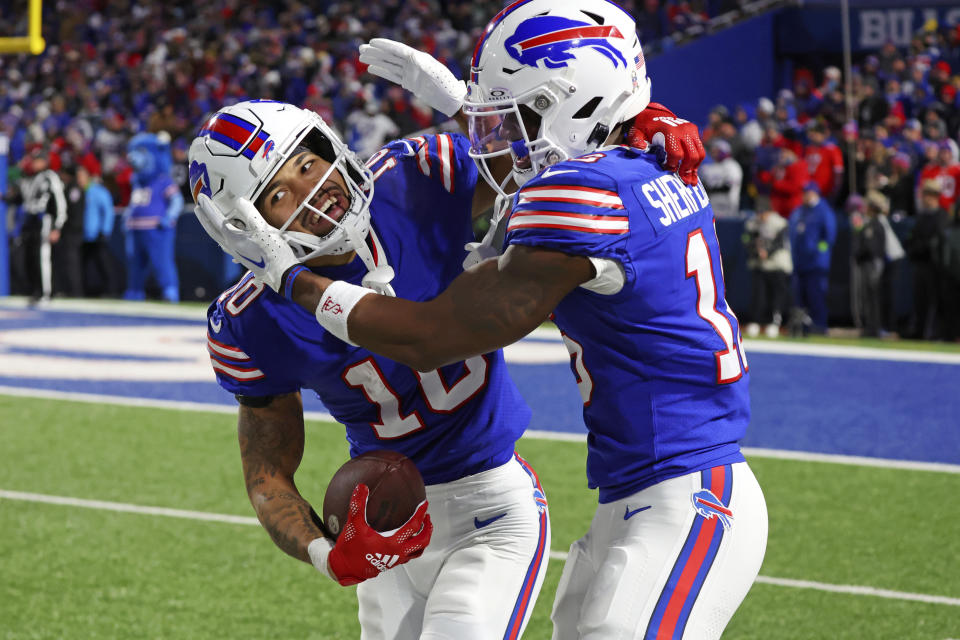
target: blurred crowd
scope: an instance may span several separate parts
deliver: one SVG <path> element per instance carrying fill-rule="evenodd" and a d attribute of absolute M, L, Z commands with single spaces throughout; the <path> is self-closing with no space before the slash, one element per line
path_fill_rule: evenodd
<path fill-rule="evenodd" d="M 851 315 L 864 336 L 882 336 L 897 333 L 917 338 L 956 340 L 960 335 L 960 231 L 957 208 L 960 166 L 960 27 L 942 28 L 932 21 L 914 36 L 906 51 L 889 43 L 854 66 L 851 79 L 852 101 L 848 111 L 843 73 L 836 66 L 795 70 L 793 87 L 750 104 L 716 106 L 702 132 L 709 158 L 700 172 L 718 217 L 747 217 L 745 240 L 754 273 L 754 302 L 747 334 L 779 335 L 781 328 L 797 333 L 825 332 L 829 314 L 846 315 L 843 310 L 827 308 L 829 274 L 839 266 L 831 259 L 839 228 L 849 229 L 850 283 Z M 913 279 L 913 311 L 907 318 L 897 317 L 894 287 L 907 264 Z"/>
<path fill-rule="evenodd" d="M 49 48 L 40 56 L 0 56 L 0 129 L 10 140 L 9 190 L 30 186 L 40 172 L 61 178 L 66 198 L 72 185 L 100 184 L 95 201 L 102 204 L 106 193 L 130 232 L 131 194 L 136 191 L 135 168 L 128 155 L 130 139 L 146 132 L 160 134 L 172 154 L 171 177 L 184 201 L 190 202 L 185 164 L 188 143 L 205 117 L 220 106 L 252 97 L 268 97 L 302 105 L 322 115 L 360 155 L 369 155 L 388 139 L 439 124 L 442 117 L 402 89 L 364 72 L 356 48 L 373 37 L 394 38 L 431 53 L 462 78 L 478 36 L 497 6 L 465 0 L 384 0 L 375 3 L 224 0 L 210 4 L 91 0 L 59 1 L 45 6 L 44 29 Z M 883 231 L 884 256 L 879 270 L 853 265 L 854 319 L 865 333 L 881 335 L 895 328 L 883 310 L 875 314 L 874 292 L 890 297 L 891 264 L 907 256 L 917 277 L 915 301 L 927 310 L 915 313 L 907 332 L 920 337 L 955 339 L 956 307 L 953 227 L 956 223 L 960 71 L 960 31 L 931 24 L 918 33 L 907 51 L 889 45 L 860 61 L 851 78 L 855 101 L 850 115 L 844 96 L 845 79 L 837 67 L 797 69 L 792 88 L 753 103 L 715 107 L 702 131 L 710 155 L 701 172 L 718 217 L 743 217 L 746 213 L 775 211 L 788 225 L 779 230 L 776 218 L 759 215 L 747 225 L 752 263 L 758 273 L 772 268 L 790 276 L 757 275 L 750 333 L 762 326 L 771 335 L 792 324 L 795 331 L 824 331 L 827 325 L 826 277 L 837 232 L 836 215 L 854 225 L 855 248 L 866 256 L 879 243 L 862 241 Z M 627 0 L 620 3 L 634 15 L 647 52 L 665 48 L 704 27 L 711 17 L 740 9 L 745 0 Z M 118 294 L 127 290 L 105 275 L 83 292 Z M 899 238 L 890 225 L 904 218 L 917 223 L 911 236 Z M 88 230 L 83 242 L 106 243 L 111 229 L 104 223 L 95 233 Z M 84 228 L 74 219 L 52 216 L 53 231 Z M 29 207 L 14 206 L 13 234 L 23 230 Z M 3 33 L 25 33 L 26 23 L 8 20 Z M 923 195 L 937 193 L 936 213 L 926 217 L 932 198 Z M 170 215 L 150 215 L 162 224 L 175 224 Z M 69 293 L 76 290 L 75 283 L 53 287 Z M 761 236 L 775 242 L 758 252 Z M 108 264 L 99 248 L 94 262 Z M 23 193 L 7 199 L 22 206 Z M 58 206 L 56 197 L 43 206 Z"/>
<path fill-rule="evenodd" d="M 176 162 L 185 155 L 187 145 L 206 115 L 226 104 L 253 97 L 279 99 L 315 110 L 336 128 L 360 155 L 374 152 L 385 140 L 437 124 L 439 116 L 400 88 L 369 75 L 358 59 L 357 46 L 377 36 L 399 40 L 428 52 L 449 66 L 457 77 L 463 77 L 476 40 L 500 3 L 465 0 L 383 0 L 371 3 L 226 0 L 210 3 L 163 3 L 127 0 L 63 0 L 45 5 L 44 26 L 48 47 L 41 56 L 0 56 L 0 126 L 11 138 L 11 158 L 17 163 L 36 145 L 47 148 L 54 171 L 65 162 L 83 163 L 102 178 L 120 206 L 128 202 L 130 170 L 122 153 L 128 138 L 137 133 L 166 131 L 172 138 Z M 742 0 L 627 0 L 621 4 L 636 16 L 643 41 L 652 49 L 658 41 L 742 4 Z M 26 32 L 25 15 L 19 24 L 12 21 L 3 28 L 8 34 Z"/>
<path fill-rule="evenodd" d="M 224 105 L 250 98 L 273 98 L 305 106 L 322 115 L 362 157 L 372 154 L 387 140 L 438 124 L 442 117 L 402 89 L 366 73 L 358 58 L 358 46 L 376 36 L 397 39 L 429 52 L 462 78 L 478 36 L 500 4 L 457 0 L 384 0 L 375 3 L 224 0 L 212 3 L 164 3 L 124 0 L 61 0 L 44 6 L 43 28 L 48 45 L 42 55 L 0 56 L 0 130 L 10 141 L 7 201 L 11 204 L 12 264 L 15 290 L 42 301 L 53 293 L 143 297 L 141 283 L 119 282 L 107 248 L 114 220 L 103 212 L 104 195 L 122 216 L 121 226 L 126 234 L 127 280 L 136 280 L 156 262 L 151 243 L 131 238 L 170 230 L 177 220 L 171 212 L 177 198 L 145 202 L 147 178 L 138 182 L 129 141 L 145 133 L 160 134 L 173 157 L 170 172 L 183 200 L 190 202 L 185 161 L 188 145 L 204 118 Z M 744 0 L 627 0 L 622 5 L 637 16 L 639 28 L 650 50 L 672 45 L 674 35 L 690 36 L 712 16 L 738 7 Z M 175 301 L 176 278 L 167 261 L 152 270 L 164 299 Z M 27 32 L 26 15 L 3 8 L 0 36 Z"/>

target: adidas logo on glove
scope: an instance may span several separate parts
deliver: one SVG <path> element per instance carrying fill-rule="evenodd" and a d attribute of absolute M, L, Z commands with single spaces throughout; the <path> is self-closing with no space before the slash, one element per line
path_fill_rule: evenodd
<path fill-rule="evenodd" d="M 399 558 L 399 555 L 386 555 L 378 553 L 374 554 L 368 553 L 365 558 L 377 569 L 382 572 L 388 570 L 396 564 Z"/>

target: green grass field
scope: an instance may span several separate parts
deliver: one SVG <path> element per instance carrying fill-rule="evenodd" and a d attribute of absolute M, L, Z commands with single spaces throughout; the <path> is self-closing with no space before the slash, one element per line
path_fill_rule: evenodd
<path fill-rule="evenodd" d="M 0 638 L 359 638 L 354 593 L 320 577 L 315 570 L 282 554 L 258 526 L 138 514 L 0 498 Z M 729 626 L 725 638 L 786 639 L 960 639 L 960 519 L 957 515 L 960 475 L 752 457 L 751 464 L 766 494 L 770 518 L 770 538 L 761 576 L 948 597 L 953 605 L 757 583 Z M 241 477 L 234 416 L 222 414 L 125 407 L 0 396 L 1 490 L 252 517 Z M 551 505 L 554 551 L 563 551 L 587 529 L 596 498 L 584 485 L 585 444 L 524 438 L 518 449 L 539 471 Z M 347 455 L 342 429 L 334 424 L 310 423 L 298 485 L 308 500 L 321 501 L 326 481 Z M 550 637 L 549 610 L 563 561 L 550 561 L 547 581 L 525 637 L 538 640 Z"/>

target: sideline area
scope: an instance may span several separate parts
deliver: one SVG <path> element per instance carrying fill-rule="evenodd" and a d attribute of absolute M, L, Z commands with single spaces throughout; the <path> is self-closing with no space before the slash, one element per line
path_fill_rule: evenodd
<path fill-rule="evenodd" d="M 874 341 L 862 347 L 847 340 L 748 340 L 743 343 L 751 371 L 752 421 L 743 445 L 757 449 L 794 451 L 820 455 L 863 457 L 960 466 L 960 433 L 956 428 L 956 416 L 960 414 L 960 394 L 954 393 L 960 378 L 960 353 L 952 350 L 956 345 L 901 343 Z M 131 402 L 184 403 L 235 410 L 235 399 L 216 384 L 206 351 L 205 305 L 73 300 L 56 300 L 39 307 L 29 307 L 25 299 L 0 298 L 0 357 L 3 361 L 0 386 L 17 389 L 126 398 Z M 569 356 L 555 327 L 546 324 L 504 351 L 512 376 L 533 411 L 531 430 L 583 437 L 580 398 L 569 370 Z M 312 415 L 327 416 L 326 409 L 312 393 L 305 393 L 304 406 Z"/>

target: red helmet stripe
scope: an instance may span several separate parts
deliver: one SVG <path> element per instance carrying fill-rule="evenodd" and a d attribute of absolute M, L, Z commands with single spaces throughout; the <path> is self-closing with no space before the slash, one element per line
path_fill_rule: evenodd
<path fill-rule="evenodd" d="M 520 42 L 519 45 L 522 50 L 538 46 L 541 46 L 558 42 L 583 38 L 595 38 L 610 37 L 624 39 L 619 30 L 613 25 L 607 26 L 597 26 L 575 27 L 539 36 Z"/>

